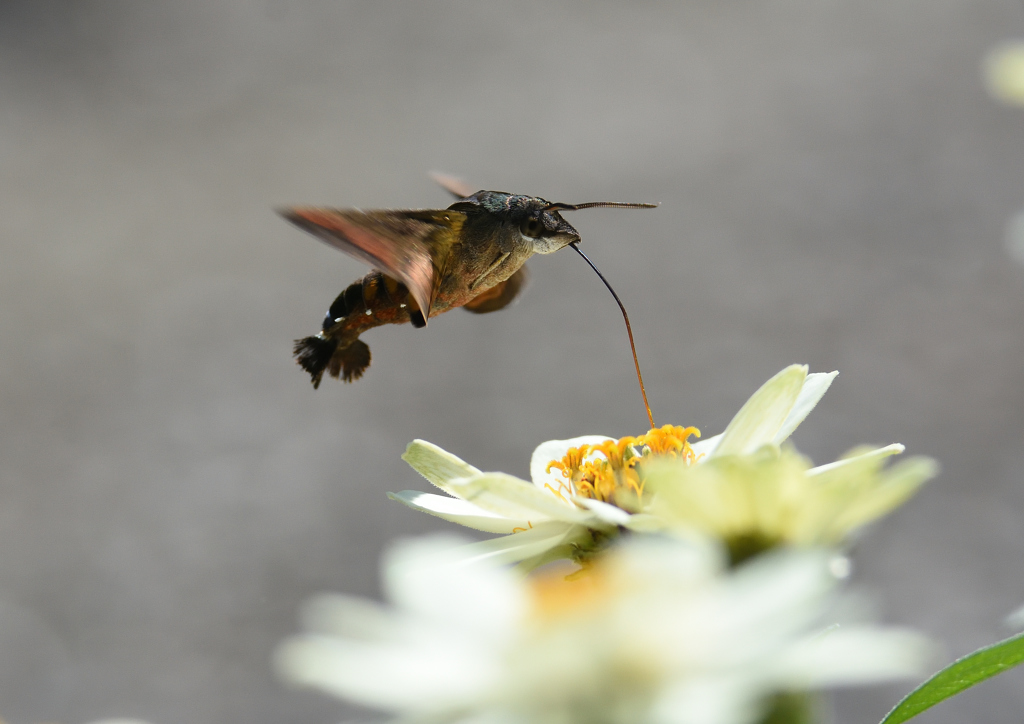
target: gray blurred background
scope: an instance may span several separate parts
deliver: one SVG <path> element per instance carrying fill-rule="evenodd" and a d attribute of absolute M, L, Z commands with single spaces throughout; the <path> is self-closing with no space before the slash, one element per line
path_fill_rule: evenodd
<path fill-rule="evenodd" d="M 951 657 L 1007 635 L 1001 619 L 1024 601 L 1024 268 L 1006 251 L 1005 228 L 1024 205 L 1024 110 L 999 106 L 986 95 L 979 68 L 990 47 L 1024 34 L 1024 5 L 970 0 L 415 3 L 240 0 L 165 2 L 6 0 L 0 13 L 0 716 L 16 724 L 132 715 L 161 724 L 332 722 L 360 713 L 326 697 L 281 686 L 269 666 L 275 644 L 296 629 L 296 607 L 314 591 L 376 594 L 378 553 L 396 536 L 451 527 L 386 500 L 385 491 L 429 487 L 398 457 L 412 438 L 427 438 L 485 468 L 527 475 L 530 452 L 542 440 L 588 433 L 637 434 L 646 428 L 621 317 L 595 275 L 570 251 L 533 260 L 531 287 L 516 308 L 482 317 L 452 311 L 421 331 L 391 326 L 366 335 L 375 359 L 366 377 L 350 387 L 328 379 L 317 392 L 290 358 L 291 339 L 315 332 L 328 303 L 366 268 L 283 223 L 271 210 L 286 203 L 373 207 L 440 207 L 450 201 L 425 175 L 435 168 L 460 175 L 474 186 L 569 201 L 660 201 L 656 211 L 592 210 L 570 216 L 590 253 L 628 304 L 656 420 L 719 431 L 755 387 L 790 362 L 842 373 L 794 441 L 820 463 L 859 443 L 899 442 L 942 461 L 943 474 L 914 501 L 877 526 L 856 550 L 856 581 L 877 595 L 884 619 L 919 626 L 943 640 Z M 926 714 L 923 723 L 1021 721 L 1024 672 L 1012 672 Z M 875 723 L 910 685 L 840 693 L 833 704 L 839 723 Z"/>

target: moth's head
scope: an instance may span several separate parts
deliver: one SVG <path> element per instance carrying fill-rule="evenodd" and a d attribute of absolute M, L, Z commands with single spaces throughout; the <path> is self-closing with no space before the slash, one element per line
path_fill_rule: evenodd
<path fill-rule="evenodd" d="M 564 205 L 554 204 L 542 198 L 488 191 L 480 191 L 455 203 L 448 208 L 466 211 L 485 212 L 497 222 L 507 224 L 519 232 L 524 242 L 530 245 L 534 253 L 547 254 L 560 250 L 569 244 L 580 241 L 580 234 L 559 214 L 559 209 L 570 208 Z"/>

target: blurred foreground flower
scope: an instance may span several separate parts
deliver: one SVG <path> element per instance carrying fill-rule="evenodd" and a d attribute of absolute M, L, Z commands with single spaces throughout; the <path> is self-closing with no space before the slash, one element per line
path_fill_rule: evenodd
<path fill-rule="evenodd" d="M 990 94 L 997 100 L 1009 105 L 1024 106 L 1024 42 L 1016 41 L 996 47 L 989 52 L 984 64 L 984 78 Z"/>
<path fill-rule="evenodd" d="M 691 443 L 697 429 L 666 426 L 635 438 L 584 437 L 543 443 L 533 452 L 530 483 L 502 473 L 485 473 L 427 441 L 414 441 L 402 457 L 421 474 L 452 497 L 408 491 L 390 496 L 413 508 L 471 528 L 506 536 L 474 545 L 478 554 L 530 568 L 558 558 L 586 559 L 621 530 L 649 531 L 691 523 L 707 533 L 722 536 L 748 535 L 757 540 L 803 544 L 834 543 L 853 528 L 888 512 L 932 474 L 930 464 L 916 461 L 913 469 L 899 469 L 904 475 L 893 477 L 879 472 L 882 459 L 902 451 L 902 445 L 858 451 L 856 457 L 807 471 L 797 484 L 795 474 L 778 477 L 759 467 L 742 484 L 718 485 L 714 476 L 675 477 L 688 485 L 674 500 L 699 499 L 707 505 L 689 518 L 673 505 L 652 508 L 654 497 L 647 485 L 648 473 L 671 461 L 674 470 L 705 468 L 708 464 L 757 455 L 760 462 L 779 455 L 781 446 L 825 394 L 837 372 L 808 374 L 806 366 L 792 365 L 774 376 L 747 401 L 722 434 Z M 730 518 L 714 508 L 739 503 L 738 511 Z M 848 505 L 857 509 L 838 520 L 824 520 Z M 774 515 L 794 516 L 800 519 L 793 523 L 767 519 Z M 673 479 L 662 471 L 659 480 Z M 670 486 L 658 486 L 659 495 Z"/>
<path fill-rule="evenodd" d="M 777 698 L 823 687 L 866 684 L 920 673 L 931 653 L 927 642 L 915 633 L 860 624 L 825 629 L 843 602 L 819 552 L 778 552 L 727 572 L 717 547 L 655 536 L 633 539 L 596 560 L 581 577 L 540 576 L 527 580 L 484 559 L 466 559 L 458 540 L 435 538 L 407 542 L 393 549 L 383 566 L 384 588 L 393 608 L 345 596 L 324 596 L 308 603 L 303 618 L 307 632 L 284 643 L 277 656 L 280 672 L 293 683 L 314 687 L 360 704 L 402 715 L 404 721 L 491 722 L 750 724 L 765 720 Z"/>
<path fill-rule="evenodd" d="M 1024 631 L 1024 607 L 1021 607 L 1007 616 L 1005 621 L 1006 625 L 1015 630 L 1020 631 Z"/>

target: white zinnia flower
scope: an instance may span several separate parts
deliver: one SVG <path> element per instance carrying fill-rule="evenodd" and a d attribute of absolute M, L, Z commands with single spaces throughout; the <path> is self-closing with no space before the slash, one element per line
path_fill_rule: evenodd
<path fill-rule="evenodd" d="M 793 450 L 774 451 L 770 449 L 754 455 L 717 457 L 706 464 L 688 467 L 669 461 L 649 470 L 646 482 L 653 495 L 646 510 L 656 526 L 694 529 L 725 541 L 735 562 L 777 545 L 814 546 L 838 546 L 854 531 L 890 512 L 906 500 L 937 471 L 935 463 L 926 457 L 914 457 L 886 469 L 886 459 L 904 450 L 900 444 L 882 448 L 854 450 L 838 462 L 816 467 Z"/>
<path fill-rule="evenodd" d="M 293 683 L 315 687 L 354 702 L 401 715 L 404 721 L 614 724 L 751 724 L 762 719 L 774 695 L 834 686 L 864 684 L 917 674 L 929 658 L 927 642 L 911 632 L 858 624 L 828 628 L 840 599 L 836 579 L 827 572 L 824 553 L 779 551 L 730 571 L 716 548 L 700 543 L 650 536 L 634 539 L 599 558 L 573 581 L 554 575 L 526 579 L 481 558 L 460 560 L 456 541 L 433 538 L 403 543 L 387 558 L 384 567 L 385 591 L 392 607 L 341 596 L 324 596 L 309 603 L 303 619 L 307 632 L 286 642 L 278 653 L 279 670 Z"/>
<path fill-rule="evenodd" d="M 389 495 L 415 509 L 479 530 L 505 536 L 475 545 L 479 553 L 530 568 L 561 557 L 583 559 L 621 529 L 654 530 L 680 522 L 675 518 L 665 520 L 649 514 L 650 495 L 644 496 L 643 470 L 650 462 L 668 457 L 683 465 L 701 464 L 732 456 L 752 454 L 765 448 L 778 450 L 824 395 L 837 372 L 808 374 L 806 366 L 792 365 L 771 378 L 744 404 L 723 433 L 691 444 L 688 439 L 696 429 L 667 426 L 639 437 L 616 440 L 601 435 L 545 442 L 534 451 L 531 461 L 531 483 L 503 473 L 485 473 L 436 446 L 420 440 L 411 443 L 403 457 L 415 469 L 449 496 L 407 491 Z M 896 445 L 857 453 L 868 460 L 902 452 L 903 446 Z M 852 458 L 838 463 L 848 471 L 861 470 Z"/>

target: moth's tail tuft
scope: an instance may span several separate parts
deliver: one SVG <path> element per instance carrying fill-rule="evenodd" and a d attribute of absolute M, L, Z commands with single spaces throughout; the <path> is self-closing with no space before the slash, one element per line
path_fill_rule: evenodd
<path fill-rule="evenodd" d="M 295 340 L 293 351 L 296 361 L 303 369 L 311 375 L 312 383 L 315 389 L 319 387 L 324 372 L 330 363 L 338 345 L 338 338 L 329 338 L 322 335 L 318 335 Z"/>
<path fill-rule="evenodd" d="M 367 344 L 357 339 L 336 352 L 330 366 L 330 372 L 333 377 L 339 377 L 339 368 L 343 379 L 346 383 L 359 379 L 370 364 L 371 358 L 370 350 Z"/>
<path fill-rule="evenodd" d="M 297 363 L 310 374 L 314 389 L 318 388 L 325 371 L 335 378 L 341 377 L 345 382 L 350 382 L 361 377 L 365 369 L 369 366 L 371 357 L 369 347 L 363 342 L 357 339 L 339 348 L 339 338 L 321 334 L 296 340 L 294 346 L 294 353 Z"/>

